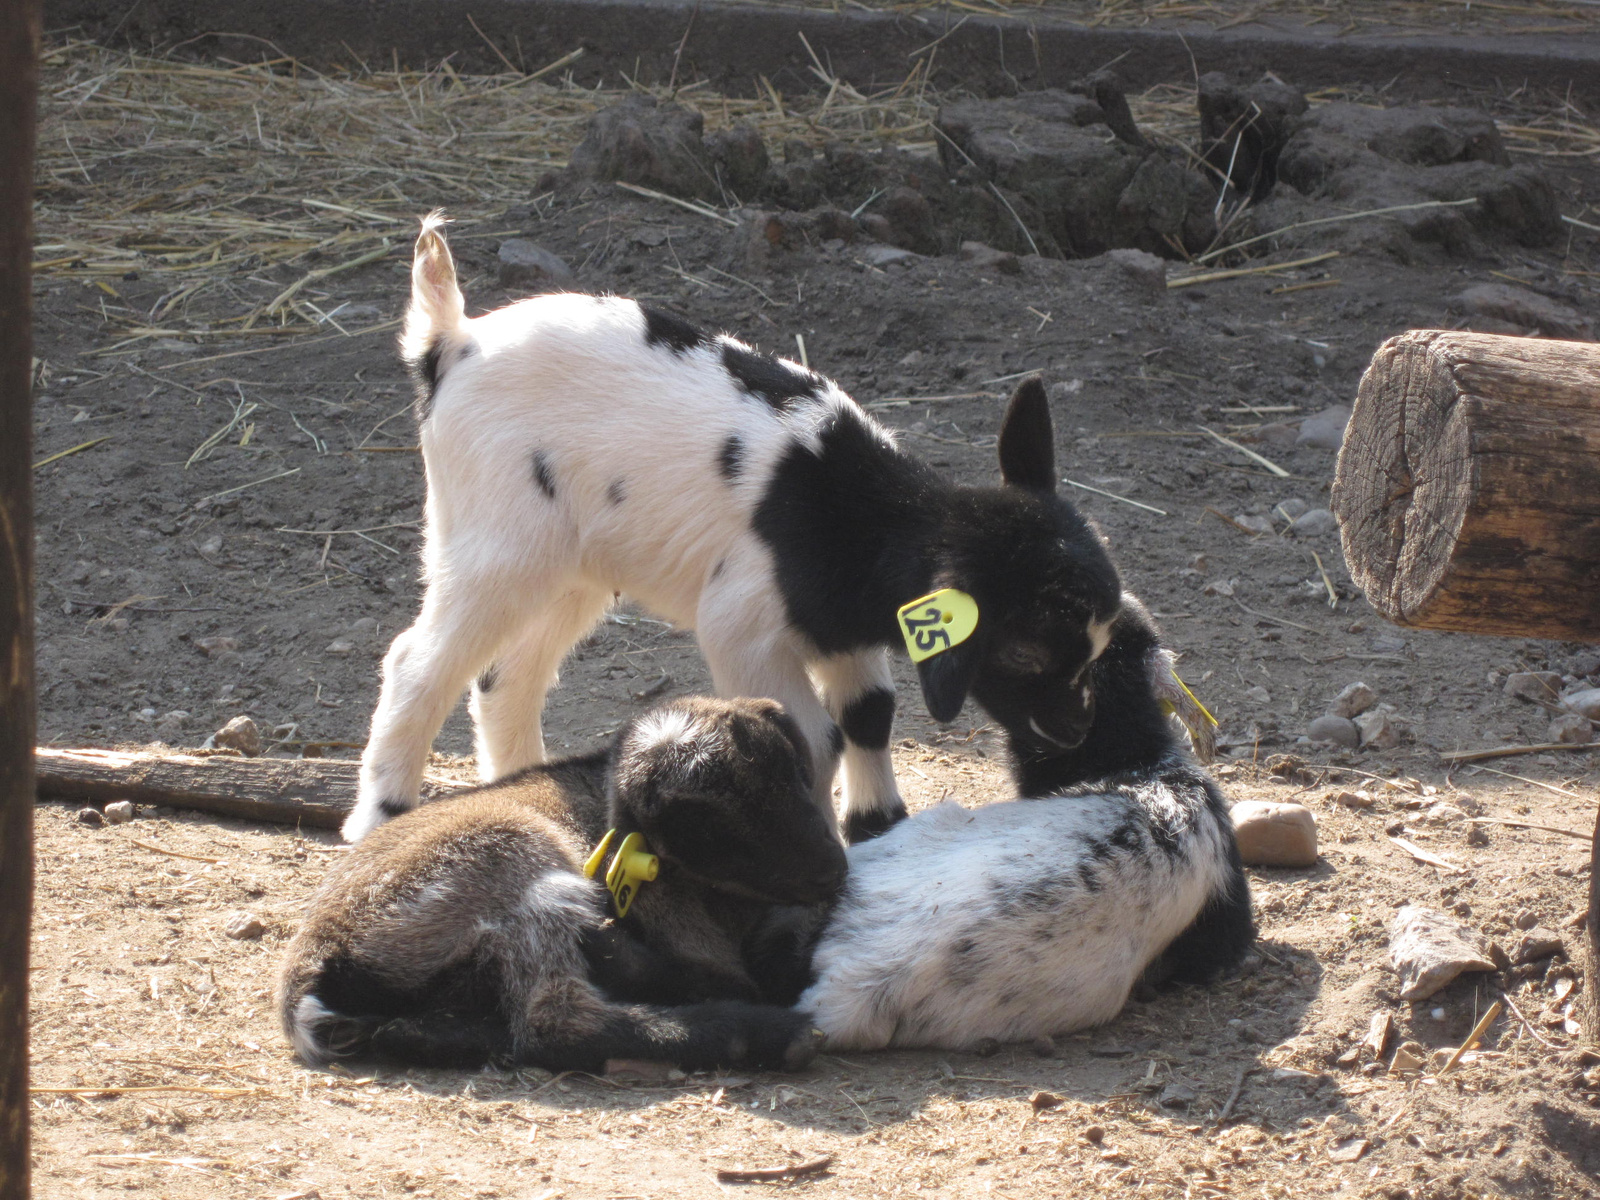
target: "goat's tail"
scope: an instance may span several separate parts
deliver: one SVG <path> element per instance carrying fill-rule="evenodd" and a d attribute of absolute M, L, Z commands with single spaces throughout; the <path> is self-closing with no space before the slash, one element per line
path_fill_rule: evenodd
<path fill-rule="evenodd" d="M 414 370 L 433 376 L 442 350 L 460 335 L 465 319 L 464 299 L 458 283 L 453 258 L 442 230 L 448 220 L 441 210 L 435 210 L 423 218 L 420 234 L 415 244 L 412 272 L 412 294 L 400 342 L 403 360 Z"/>
<path fill-rule="evenodd" d="M 278 983 L 276 1002 L 282 1028 L 301 1061 L 313 1067 L 340 1059 L 362 1056 L 382 1018 L 353 1016 L 336 1011 L 319 993 L 326 984 L 326 957 L 314 941 L 309 941 L 302 932 L 292 942 Z"/>

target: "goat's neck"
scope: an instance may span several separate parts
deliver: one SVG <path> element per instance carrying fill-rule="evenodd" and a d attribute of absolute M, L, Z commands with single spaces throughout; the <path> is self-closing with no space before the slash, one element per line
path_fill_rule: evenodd
<path fill-rule="evenodd" d="M 1054 754 L 1038 752 L 1012 742 L 1013 774 L 1023 797 L 1041 797 L 1110 777 L 1151 771 L 1171 756 L 1176 748 L 1176 736 L 1156 697 L 1146 687 L 1130 693 L 1097 695 L 1095 719 L 1083 743 L 1072 750 Z"/>

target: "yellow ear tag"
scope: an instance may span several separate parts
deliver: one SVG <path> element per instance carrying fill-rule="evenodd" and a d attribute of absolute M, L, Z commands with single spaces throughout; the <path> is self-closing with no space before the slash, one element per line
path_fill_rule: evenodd
<path fill-rule="evenodd" d="M 953 588 L 944 588 L 907 604 L 897 610 L 897 616 L 911 661 L 919 662 L 951 648 L 970 638 L 977 628 L 980 613 L 973 596 Z"/>
<path fill-rule="evenodd" d="M 622 842 L 606 873 L 605 883 L 613 898 L 618 917 L 625 917 L 642 883 L 654 880 L 658 876 L 659 858 L 647 852 L 643 837 L 635 831 L 629 834 Z"/>
<path fill-rule="evenodd" d="M 1212 727 L 1219 727 L 1217 720 L 1174 671 L 1170 673 L 1174 681 L 1192 704 L 1194 709 L 1198 711 Z M 1176 706 L 1169 700 L 1162 700 L 1161 706 L 1164 713 L 1168 715 L 1178 713 Z M 1181 720 L 1185 719 L 1182 714 L 1178 714 Z"/>
<path fill-rule="evenodd" d="M 586 861 L 583 868 L 583 873 L 586 878 L 594 878 L 598 871 L 610 846 L 616 832 L 614 828 L 606 833 L 596 848 Z"/>

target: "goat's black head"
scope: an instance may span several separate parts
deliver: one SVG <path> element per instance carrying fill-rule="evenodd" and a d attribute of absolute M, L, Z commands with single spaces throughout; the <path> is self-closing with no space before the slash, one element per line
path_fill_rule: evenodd
<path fill-rule="evenodd" d="M 639 831 L 654 854 L 711 888 L 769 903 L 808 904 L 829 900 L 842 885 L 847 867 L 844 852 L 833 829 L 811 799 L 811 759 L 803 734 L 780 705 L 770 700 L 689 698 L 664 705 L 634 720 L 621 732 L 612 785 L 612 823 L 619 829 Z"/>
<path fill-rule="evenodd" d="M 917 664 L 928 711 L 939 721 L 953 720 L 969 692 L 1018 744 L 1058 750 L 1081 744 L 1094 718 L 1094 697 L 1089 667 L 1105 648 L 1121 604 L 1120 578 L 1096 529 L 1057 493 L 1053 429 L 1044 387 L 1034 378 L 1017 388 L 1003 421 L 998 445 L 1004 487 L 962 490 L 943 532 L 942 560 L 934 584 L 966 591 L 977 601 L 980 614 L 977 630 L 967 641 Z"/>

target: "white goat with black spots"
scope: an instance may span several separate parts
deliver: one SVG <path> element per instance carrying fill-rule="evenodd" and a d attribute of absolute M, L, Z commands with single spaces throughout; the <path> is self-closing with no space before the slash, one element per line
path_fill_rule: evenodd
<path fill-rule="evenodd" d="M 343 828 L 350 841 L 413 806 L 431 741 L 469 682 L 481 777 L 488 781 L 542 760 L 541 710 L 563 656 L 621 593 L 696 633 L 719 693 L 778 699 L 799 724 L 815 758 L 815 801 L 832 815 L 832 779 L 841 756 L 848 841 L 879 834 L 904 815 L 888 755 L 894 700 L 886 649 L 901 642 L 896 610 L 940 588 L 958 588 L 977 601 L 979 625 L 968 639 L 917 664 L 925 702 L 937 720 L 953 720 L 970 692 L 1022 745 L 1075 746 L 1093 717 L 1087 669 L 1104 647 L 1120 602 L 1120 583 L 1097 531 L 1056 492 L 1053 430 L 1042 384 L 1029 379 L 1011 400 L 998 441 L 1003 487 L 955 487 L 896 447 L 890 435 L 829 379 L 623 297 L 545 294 L 469 320 L 437 213 L 423 222 L 401 350 L 418 380 L 420 435 L 428 482 L 424 560 L 427 588 L 418 620 L 392 643 L 363 761 L 357 806 Z"/>

